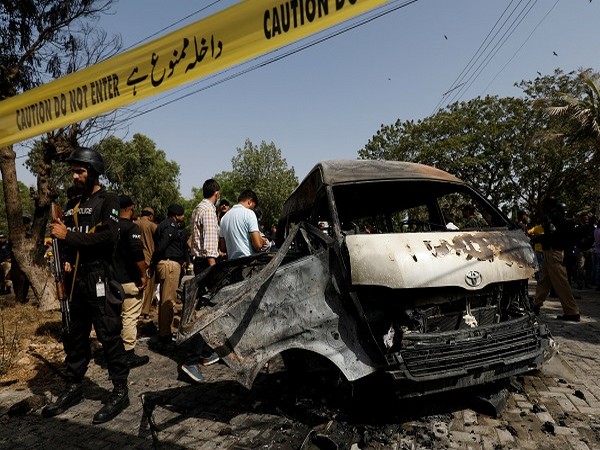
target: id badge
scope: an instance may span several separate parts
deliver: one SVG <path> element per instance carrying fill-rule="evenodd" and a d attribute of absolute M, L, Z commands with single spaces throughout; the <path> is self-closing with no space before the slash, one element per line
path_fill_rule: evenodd
<path fill-rule="evenodd" d="M 96 284 L 96 296 L 99 297 L 104 297 L 106 293 L 105 290 L 105 285 L 104 283 L 100 278 Z"/>

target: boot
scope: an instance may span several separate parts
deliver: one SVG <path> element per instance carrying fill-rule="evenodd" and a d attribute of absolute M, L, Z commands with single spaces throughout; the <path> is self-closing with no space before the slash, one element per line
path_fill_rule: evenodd
<path fill-rule="evenodd" d="M 128 394 L 128 389 L 126 383 L 120 383 L 116 384 L 106 404 L 94 415 L 92 423 L 97 424 L 103 423 L 109 421 L 115 417 L 130 405 Z"/>
<path fill-rule="evenodd" d="M 126 366 L 130 369 L 141 366 L 149 362 L 149 357 L 146 355 L 140 356 L 135 354 L 134 349 L 126 351 Z"/>
<path fill-rule="evenodd" d="M 82 384 L 80 383 L 70 383 L 54 402 L 49 404 L 42 409 L 42 417 L 52 417 L 62 413 L 71 407 L 81 402 L 84 398 Z"/>

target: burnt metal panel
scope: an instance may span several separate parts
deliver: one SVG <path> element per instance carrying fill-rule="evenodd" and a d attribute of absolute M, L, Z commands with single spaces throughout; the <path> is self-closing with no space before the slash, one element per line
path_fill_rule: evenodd
<path fill-rule="evenodd" d="M 331 263 L 330 258 L 336 254 L 328 247 L 313 249 L 311 253 L 282 265 L 280 264 L 297 232 L 297 227 L 273 259 L 253 277 L 222 288 L 209 301 L 216 306 L 201 307 L 198 318 L 193 320 L 195 308 L 188 307 L 185 311 L 178 338 L 179 343 L 199 332 L 210 346 L 218 353 L 235 373 L 239 382 L 249 388 L 266 361 L 277 354 L 289 349 L 304 349 L 320 354 L 334 363 L 349 380 L 355 380 L 374 372 L 377 366 L 360 342 L 357 317 L 350 313 L 349 299 L 344 286 L 342 273 L 331 273 L 330 268 L 339 266 Z M 185 302 L 193 303 L 202 276 L 185 285 Z"/>
<path fill-rule="evenodd" d="M 320 162 L 318 166 L 320 166 L 324 183 L 332 185 L 347 183 L 358 183 L 368 181 L 393 180 L 413 180 L 422 179 L 444 181 L 463 184 L 461 180 L 445 171 L 429 166 L 417 163 L 396 161 L 360 160 L 330 160 Z"/>
<path fill-rule="evenodd" d="M 491 336 L 477 335 L 470 343 L 472 332 L 461 332 L 463 339 L 456 333 L 456 341 L 449 339 L 447 344 L 455 344 L 455 355 L 457 363 L 464 364 L 464 367 L 452 366 L 443 369 L 444 362 L 439 352 L 442 346 L 429 339 L 443 338 L 443 336 L 426 336 L 417 352 L 418 339 L 416 335 L 407 350 L 387 355 L 390 368 L 386 371 L 396 383 L 396 394 L 400 397 L 411 397 L 482 385 L 538 369 L 556 354 L 559 345 L 552 339 L 546 326 L 535 322 L 528 322 L 525 317 L 520 323 L 506 323 L 502 326 L 495 326 Z M 489 347 L 481 350 L 488 355 L 480 361 L 473 344 L 481 344 L 482 339 L 499 339 L 500 351 L 495 357 Z M 521 341 L 522 346 L 531 350 L 511 353 L 501 340 L 507 332 L 512 341 Z M 427 370 L 427 365 L 441 363 L 437 370 Z M 469 354 L 460 357 L 461 351 Z M 425 366 L 425 370 L 420 369 L 421 364 Z M 406 354 L 408 363 L 403 359 Z M 532 332 L 534 336 L 526 337 Z M 429 353 L 428 348 L 433 349 Z"/>
<path fill-rule="evenodd" d="M 383 286 L 395 289 L 408 288 L 429 288 L 445 286 L 455 286 L 470 290 L 479 290 L 489 284 L 530 278 L 534 273 L 536 268 L 533 250 L 522 230 L 502 231 L 422 233 L 378 234 L 350 235 L 345 238 L 349 254 L 352 280 L 353 285 L 371 285 Z"/>
<path fill-rule="evenodd" d="M 406 366 L 406 377 L 413 379 L 427 379 L 449 377 L 466 374 L 473 370 L 511 364 L 533 358 L 542 353 L 541 342 L 539 338 L 539 327 L 532 327 L 530 318 L 526 316 L 522 318 L 499 324 L 473 329 L 431 334 L 413 334 L 405 335 L 398 356 Z"/>

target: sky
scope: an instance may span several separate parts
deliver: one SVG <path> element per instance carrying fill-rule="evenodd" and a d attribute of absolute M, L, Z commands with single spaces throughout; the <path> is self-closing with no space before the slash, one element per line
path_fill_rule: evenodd
<path fill-rule="evenodd" d="M 220 172 L 232 170 L 231 161 L 248 138 L 255 146 L 273 142 L 301 180 L 318 161 L 329 159 L 354 159 L 381 127 L 402 120 L 417 120 L 425 118 L 450 101 L 466 101 L 484 95 L 521 96 L 521 91 L 513 86 L 517 82 L 551 74 L 557 67 L 567 72 L 581 68 L 600 70 L 600 32 L 597 25 L 600 14 L 600 0 L 418 0 L 375 19 L 254 70 L 254 63 L 248 63 L 211 78 L 174 89 L 168 93 L 130 106 L 140 111 L 155 109 L 124 124 L 115 134 L 128 142 L 136 132 L 146 135 L 172 160 L 180 165 L 180 192 L 186 198 L 190 198 L 192 187 L 201 187 L 204 181 Z M 124 49 L 154 39 L 238 3 L 233 0 L 209 1 L 169 0 L 121 0 L 114 3 L 111 14 L 100 19 L 97 26 L 122 37 Z M 16 146 L 18 178 L 30 186 L 35 179 L 22 165 L 24 150 Z M 338 31 L 339 27 L 298 43 L 296 48 Z M 394 0 L 388 8 L 409 3 Z"/>

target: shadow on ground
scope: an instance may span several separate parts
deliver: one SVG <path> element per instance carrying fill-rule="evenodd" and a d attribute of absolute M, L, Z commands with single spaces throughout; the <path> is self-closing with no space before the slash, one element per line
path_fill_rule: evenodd
<path fill-rule="evenodd" d="M 190 385 L 143 393 L 144 420 L 151 419 L 150 429 L 154 435 L 154 443 L 161 443 L 161 437 L 188 420 L 196 418 L 208 419 L 226 424 L 220 433 L 229 433 L 239 437 L 237 448 L 245 448 L 300 449 L 311 430 L 325 436 L 340 448 L 350 448 L 355 442 L 361 448 L 368 448 L 374 442 L 386 448 L 403 436 L 424 448 L 434 448 L 437 437 L 431 428 L 431 421 L 451 422 L 454 412 L 468 408 L 493 416 L 497 411 L 480 398 L 507 388 L 505 384 L 488 387 L 484 390 L 470 390 L 406 400 L 396 399 L 387 384 L 378 379 L 351 385 L 324 375 L 301 379 L 283 370 L 271 374 L 263 373 L 259 375 L 252 390 L 248 391 L 234 381 Z M 269 442 L 244 437 L 244 430 L 249 428 L 271 431 L 264 434 L 272 437 Z M 258 418 L 253 422 L 245 418 L 240 429 L 235 418 L 248 415 Z M 271 417 L 261 425 L 260 418 L 266 416 Z"/>

